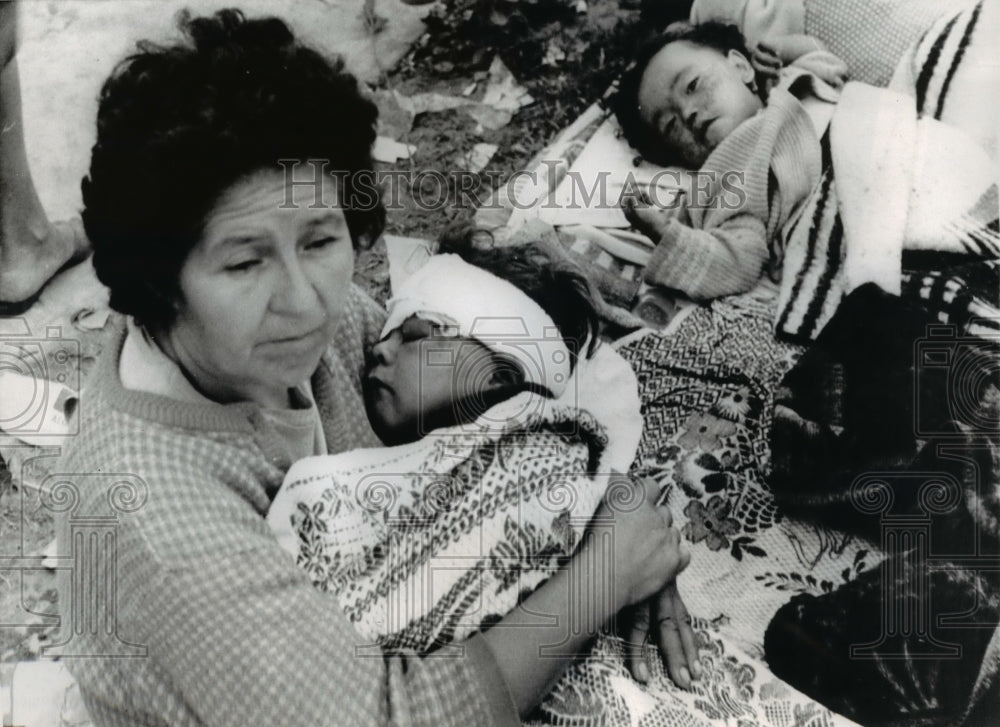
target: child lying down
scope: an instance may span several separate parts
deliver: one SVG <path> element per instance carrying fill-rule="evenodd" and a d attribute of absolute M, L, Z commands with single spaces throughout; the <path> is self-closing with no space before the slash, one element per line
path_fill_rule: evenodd
<path fill-rule="evenodd" d="M 977 208 L 990 183 L 995 164 L 970 136 L 932 119 L 923 119 L 913 145 L 899 144 L 902 130 L 889 129 L 884 144 L 875 132 L 887 133 L 885 120 L 904 104 L 916 121 L 912 98 L 855 82 L 840 90 L 796 64 L 784 70 L 781 82 L 769 92 L 763 91 L 741 34 L 734 26 L 710 23 L 693 26 L 679 22 L 642 49 L 633 68 L 623 76 L 615 110 L 629 143 L 653 161 L 700 169 L 704 185 L 678 203 L 660 209 L 649 198 L 625 205 L 626 217 L 657 244 L 645 271 L 647 283 L 680 290 L 698 301 L 751 290 L 765 270 L 776 280 L 781 279 L 788 240 L 806 200 L 820 192 L 823 175 L 837 167 L 837 185 L 826 195 L 844 218 L 847 251 L 860 237 L 872 237 L 886 218 L 905 225 L 899 236 L 909 246 L 962 251 L 964 231 L 947 229 L 945 223 L 966 224 L 965 211 Z M 836 137 L 838 118 L 852 118 L 850 129 Z M 895 152 L 878 168 L 876 158 Z M 809 219 L 803 219 L 805 237 L 810 236 Z M 898 290 L 898 258 L 895 284 Z"/>
<path fill-rule="evenodd" d="M 636 452 L 642 427 L 635 375 L 616 352 L 596 342 L 597 321 L 588 285 L 578 273 L 556 268 L 540 247 L 461 250 L 476 266 L 454 254 L 437 255 L 401 285 L 394 298 L 367 377 L 367 409 L 374 428 L 392 446 L 300 460 L 290 469 L 267 517 L 277 537 L 319 588 L 336 593 L 360 634 L 385 648 L 403 648 L 426 652 L 476 632 L 514 609 L 522 597 L 551 576 L 571 553 L 605 495 L 616 489 L 606 473 L 627 470 Z"/>

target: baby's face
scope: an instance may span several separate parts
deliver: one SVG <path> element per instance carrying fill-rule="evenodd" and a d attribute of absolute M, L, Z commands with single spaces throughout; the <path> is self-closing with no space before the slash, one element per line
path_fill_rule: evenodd
<path fill-rule="evenodd" d="M 652 58 L 640 81 L 638 99 L 641 117 L 679 157 L 683 165 L 692 169 L 700 167 L 713 149 L 740 124 L 755 115 L 764 105 L 751 87 L 755 73 L 748 60 L 735 50 L 724 56 L 720 51 L 685 41 L 677 41 L 667 45 Z"/>
<path fill-rule="evenodd" d="M 373 363 L 364 381 L 365 397 L 368 416 L 375 432 L 386 444 L 397 444 L 419 439 L 433 429 L 469 419 L 462 403 L 482 394 L 493 367 L 493 353 L 476 340 L 449 335 L 442 327 L 416 317 L 410 317 L 373 347 Z"/>

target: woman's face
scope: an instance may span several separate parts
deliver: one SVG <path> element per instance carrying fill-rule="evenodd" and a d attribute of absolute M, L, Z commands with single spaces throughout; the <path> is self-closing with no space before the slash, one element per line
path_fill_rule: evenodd
<path fill-rule="evenodd" d="M 686 41 L 677 41 L 667 45 L 652 58 L 639 82 L 638 101 L 642 119 L 680 159 L 687 168 L 699 168 L 713 149 L 739 125 L 757 113 L 764 104 L 751 88 L 755 74 L 748 60 L 735 50 L 724 55 L 719 51 Z"/>
<path fill-rule="evenodd" d="M 462 402 L 478 399 L 491 387 L 496 365 L 492 351 L 476 340 L 446 335 L 439 326 L 416 317 L 410 317 L 376 344 L 372 350 L 374 362 L 365 380 L 366 406 L 374 430 L 385 443 L 394 444 L 418 439 L 434 429 L 467 420 L 479 412 Z"/>
<path fill-rule="evenodd" d="M 206 220 L 203 237 L 190 253 L 181 270 L 179 314 L 164 338 L 165 347 L 204 394 L 219 402 L 252 401 L 271 407 L 288 407 L 288 389 L 303 383 L 313 372 L 335 331 L 348 298 L 354 260 L 352 241 L 343 212 L 336 202 L 336 182 L 324 176 L 322 190 L 311 184 L 287 186 L 283 172 L 269 169 L 240 180 L 223 194 Z"/>

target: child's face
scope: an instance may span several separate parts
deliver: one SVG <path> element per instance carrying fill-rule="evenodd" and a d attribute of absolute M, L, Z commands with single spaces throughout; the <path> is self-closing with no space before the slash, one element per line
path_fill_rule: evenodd
<path fill-rule="evenodd" d="M 364 384 L 366 405 L 369 419 L 376 433 L 386 444 L 396 444 L 419 439 L 433 429 L 469 420 L 463 402 L 482 395 L 488 384 L 494 361 L 492 351 L 473 339 L 445 335 L 441 327 L 416 317 L 410 317 L 376 344 L 372 350 L 374 362 L 367 374 Z"/>
<path fill-rule="evenodd" d="M 638 96 L 641 117 L 679 157 L 683 165 L 692 168 L 700 167 L 713 149 L 740 124 L 755 115 L 764 105 L 751 87 L 755 73 L 748 60 L 735 50 L 724 56 L 720 51 L 687 41 L 677 41 L 667 45 L 652 58 L 641 79 Z"/>

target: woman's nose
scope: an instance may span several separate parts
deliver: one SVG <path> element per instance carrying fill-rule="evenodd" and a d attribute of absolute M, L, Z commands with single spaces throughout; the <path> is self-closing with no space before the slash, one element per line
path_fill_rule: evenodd
<path fill-rule="evenodd" d="M 315 286 L 303 266 L 297 260 L 283 265 L 283 279 L 278 282 L 279 287 L 274 296 L 275 306 L 279 312 L 289 314 L 297 314 L 310 313 L 321 307 L 318 293 Z"/>

